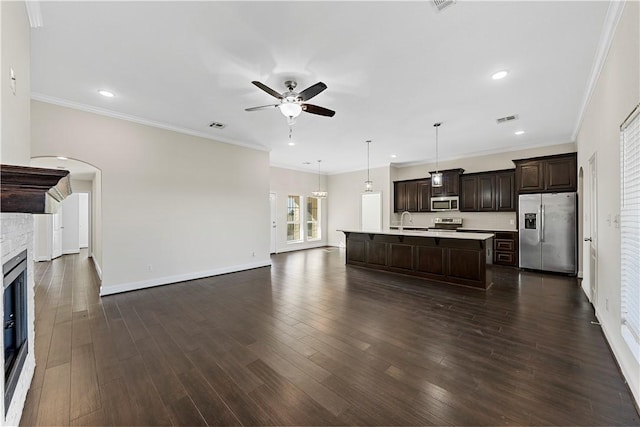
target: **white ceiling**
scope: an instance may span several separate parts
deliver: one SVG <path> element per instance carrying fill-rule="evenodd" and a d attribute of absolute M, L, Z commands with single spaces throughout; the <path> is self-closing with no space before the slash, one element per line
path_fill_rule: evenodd
<path fill-rule="evenodd" d="M 270 150 L 272 165 L 317 172 L 317 159 L 322 159 L 322 172 L 334 173 L 367 168 L 365 140 L 371 139 L 371 166 L 435 161 L 435 122 L 444 122 L 440 129 L 440 159 L 572 142 L 587 94 L 609 6 L 606 1 L 501 1 L 495 2 L 461 1 L 439 13 L 431 1 L 325 2 L 215 2 L 179 2 L 41 2 L 43 27 L 32 29 L 32 89 L 34 98 L 113 113 L 226 142 Z M 294 148 L 287 145 L 289 130 L 285 119 L 277 109 L 245 113 L 247 107 L 269 104 L 276 100 L 250 83 L 255 79 L 282 93 L 287 79 L 297 80 L 299 90 L 322 80 L 329 88 L 309 102 L 337 111 L 333 118 L 303 113 L 293 127 Z M 496 82 L 489 77 L 496 70 L 510 69 L 509 77 Z M 517 121 L 496 125 L 497 118 L 513 114 L 520 115 Z M 109 89 L 117 94 L 111 100 L 98 95 L 97 89 Z M 220 131 L 207 127 L 212 120 L 226 124 Z M 523 136 L 513 135 L 517 129 L 527 130 Z"/>

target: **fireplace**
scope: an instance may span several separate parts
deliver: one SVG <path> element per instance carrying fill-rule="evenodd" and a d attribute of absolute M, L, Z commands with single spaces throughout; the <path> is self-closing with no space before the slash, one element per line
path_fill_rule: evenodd
<path fill-rule="evenodd" d="M 28 353 L 27 292 L 27 251 L 25 250 L 4 264 L 3 268 L 4 334 L 4 400 L 5 416 L 9 407 L 21 372 Z"/>

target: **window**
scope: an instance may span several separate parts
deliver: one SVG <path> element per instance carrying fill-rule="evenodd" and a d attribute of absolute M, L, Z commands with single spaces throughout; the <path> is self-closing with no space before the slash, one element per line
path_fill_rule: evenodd
<path fill-rule="evenodd" d="M 621 247 L 621 310 L 622 334 L 637 360 L 640 360 L 640 103 L 621 126 L 621 200 L 620 223 Z"/>
<path fill-rule="evenodd" d="M 321 213 L 320 206 L 320 199 L 315 197 L 308 197 L 307 200 L 306 223 L 307 224 L 306 235 L 307 240 L 318 240 L 321 238 L 320 227 L 320 217 Z"/>
<path fill-rule="evenodd" d="M 294 195 L 289 195 L 287 205 L 287 242 L 297 242 L 302 240 L 301 231 L 301 223 L 300 200 L 300 196 Z"/>

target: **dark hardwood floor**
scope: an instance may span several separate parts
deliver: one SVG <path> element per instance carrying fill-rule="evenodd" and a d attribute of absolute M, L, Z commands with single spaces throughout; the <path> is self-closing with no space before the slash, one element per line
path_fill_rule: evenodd
<path fill-rule="evenodd" d="M 574 279 L 497 267 L 492 269 L 494 284 L 488 291 L 434 284 L 424 280 L 344 266 L 344 252 L 337 249 L 319 249 L 272 256 L 273 267 L 259 269 L 100 298 L 91 263 L 84 253 L 36 264 L 36 371 L 22 418 L 21 425 L 541 425 L 639 425 L 639 416 L 599 327 L 592 325 L 593 310 Z"/>

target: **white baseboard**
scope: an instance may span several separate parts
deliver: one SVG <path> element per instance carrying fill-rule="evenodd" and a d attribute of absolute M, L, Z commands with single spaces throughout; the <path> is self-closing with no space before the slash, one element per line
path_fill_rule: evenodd
<path fill-rule="evenodd" d="M 100 291 L 100 296 L 104 296 L 152 287 L 198 279 L 202 278 L 237 272 L 263 267 L 271 266 L 270 260 L 264 260 L 251 263 L 218 268 L 210 270 L 156 278 L 140 281 L 120 284 L 109 286 L 101 286 Z"/>
<path fill-rule="evenodd" d="M 35 261 L 38 262 L 49 261 L 53 260 L 49 257 L 45 256 L 38 256 L 40 257 L 36 257 Z"/>
<path fill-rule="evenodd" d="M 63 255 L 72 254 L 78 254 L 81 252 L 78 250 L 70 249 L 72 250 L 63 250 L 62 253 Z"/>
<path fill-rule="evenodd" d="M 96 259 L 96 258 L 92 252 L 91 257 L 92 260 L 98 276 L 101 281 L 102 279 L 102 272 L 101 268 Z"/>
<path fill-rule="evenodd" d="M 325 247 L 327 246 L 327 244 L 322 242 L 316 242 L 318 243 L 306 244 L 291 244 L 284 248 L 278 248 L 277 252 L 275 253 L 283 253 L 302 250 L 318 248 Z"/>

